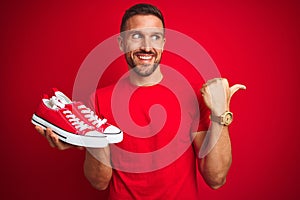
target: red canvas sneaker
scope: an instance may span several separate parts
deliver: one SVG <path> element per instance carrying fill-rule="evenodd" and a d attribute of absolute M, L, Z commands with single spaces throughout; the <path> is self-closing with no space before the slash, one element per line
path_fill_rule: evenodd
<path fill-rule="evenodd" d="M 55 88 L 52 89 L 54 95 L 56 96 L 60 103 L 67 105 L 72 106 L 72 111 L 82 120 L 86 123 L 91 125 L 91 126 L 95 127 L 98 132 L 102 133 L 106 136 L 109 143 L 118 143 L 122 141 L 123 139 L 123 133 L 120 129 L 115 126 L 112 125 L 107 122 L 107 119 L 103 118 L 101 118 L 94 113 L 91 109 L 86 106 L 81 102 L 72 101 L 72 100 L 68 98 L 65 94 Z"/>
<path fill-rule="evenodd" d="M 66 105 L 60 102 L 57 97 L 54 96 L 48 99 L 46 94 L 38 106 L 38 107 L 35 113 L 33 114 L 31 122 L 35 125 L 42 126 L 45 130 L 47 127 L 51 128 L 54 133 L 58 135 L 59 139 L 65 142 L 73 145 L 80 146 L 98 148 L 102 148 L 107 146 L 108 142 L 107 137 L 103 134 L 99 132 L 92 126 L 86 123 L 75 115 L 72 111 L 72 106 L 67 104 Z"/>

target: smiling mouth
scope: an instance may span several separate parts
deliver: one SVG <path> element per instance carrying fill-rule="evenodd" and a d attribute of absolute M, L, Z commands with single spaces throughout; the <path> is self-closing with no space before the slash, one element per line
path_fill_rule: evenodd
<path fill-rule="evenodd" d="M 151 53 L 146 53 L 142 52 L 144 53 L 138 52 L 140 53 L 135 53 L 135 55 L 139 60 L 144 61 L 150 61 L 154 58 L 155 54 Z"/>

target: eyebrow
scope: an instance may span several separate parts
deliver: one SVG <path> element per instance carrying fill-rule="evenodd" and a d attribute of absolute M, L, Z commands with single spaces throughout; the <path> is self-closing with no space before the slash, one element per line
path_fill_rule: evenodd
<path fill-rule="evenodd" d="M 132 31 L 128 31 L 130 35 L 137 34 L 144 34 L 142 35 L 146 34 L 141 31 L 137 30 L 130 30 Z M 150 32 L 150 35 L 159 35 L 164 36 L 164 32 L 160 32 L 156 31 L 154 32 Z"/>
<path fill-rule="evenodd" d="M 131 30 L 127 32 L 129 32 L 129 34 L 141 34 L 143 32 L 136 30 Z"/>
<path fill-rule="evenodd" d="M 164 33 L 162 32 L 155 32 L 151 34 L 158 35 L 164 36 Z"/>

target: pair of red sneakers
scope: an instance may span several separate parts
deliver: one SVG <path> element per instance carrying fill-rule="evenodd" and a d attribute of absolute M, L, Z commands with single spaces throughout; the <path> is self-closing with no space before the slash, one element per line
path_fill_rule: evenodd
<path fill-rule="evenodd" d="M 79 146 L 99 148 L 106 147 L 110 143 L 120 143 L 123 139 L 123 132 L 118 128 L 108 123 L 106 119 L 98 117 L 92 110 L 80 102 L 70 100 L 66 95 L 54 88 L 53 87 L 51 99 L 45 94 L 36 111 L 33 115 L 31 122 L 35 125 L 42 126 L 45 130 L 47 127 L 51 128 L 54 133 L 58 135 L 59 139 L 70 144 Z"/>

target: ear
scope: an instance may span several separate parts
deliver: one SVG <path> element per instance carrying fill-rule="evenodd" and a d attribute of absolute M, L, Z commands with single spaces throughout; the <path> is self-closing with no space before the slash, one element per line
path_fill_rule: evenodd
<path fill-rule="evenodd" d="M 162 49 L 160 50 L 164 51 L 164 46 L 166 42 L 166 38 L 164 36 L 163 46 L 162 44 Z"/>
<path fill-rule="evenodd" d="M 124 49 L 124 43 L 123 39 L 121 35 L 118 36 L 118 41 L 119 47 L 122 52 L 124 52 L 125 47 Z"/>

